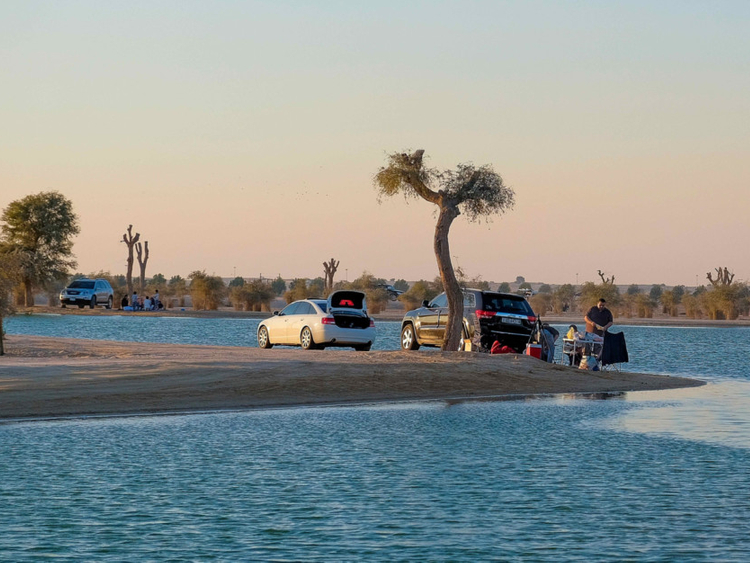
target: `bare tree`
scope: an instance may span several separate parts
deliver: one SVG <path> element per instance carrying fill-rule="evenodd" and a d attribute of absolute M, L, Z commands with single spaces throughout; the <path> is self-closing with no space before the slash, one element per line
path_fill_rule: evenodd
<path fill-rule="evenodd" d="M 337 261 L 332 257 L 329 262 L 325 262 L 323 263 L 325 279 L 325 289 L 326 293 L 330 292 L 333 288 L 334 282 L 334 275 L 338 268 L 340 261 Z"/>
<path fill-rule="evenodd" d="M 122 242 L 126 244 L 128 248 L 127 269 L 126 277 L 128 294 L 129 298 L 133 292 L 132 274 L 134 261 L 133 250 L 134 246 L 140 239 L 140 234 L 136 233 L 134 237 L 132 234 L 132 225 L 128 226 L 127 233 L 123 234 Z"/>
<path fill-rule="evenodd" d="M 735 275 L 734 273 L 730 273 L 727 267 L 722 268 L 715 268 L 717 275 L 716 279 L 713 279 L 711 272 L 707 273 L 707 278 L 713 286 L 726 286 L 731 284 Z"/>
<path fill-rule="evenodd" d="M 146 271 L 146 266 L 148 261 L 149 255 L 148 241 L 145 241 L 143 245 L 139 242 L 136 244 L 136 248 L 137 258 L 139 264 L 140 270 L 140 285 L 139 290 L 142 295 L 145 291 L 146 281 L 145 275 Z"/>
<path fill-rule="evenodd" d="M 604 285 L 614 285 L 615 279 L 614 275 L 610 278 L 606 278 L 604 273 L 600 270 L 598 270 L 598 274 L 600 277 Z"/>
<path fill-rule="evenodd" d="M 451 261 L 448 238 L 450 226 L 455 218 L 464 213 L 471 222 L 496 213 L 501 213 L 514 206 L 514 190 L 504 185 L 501 177 L 488 165 L 477 168 L 470 164 L 459 164 L 455 170 L 440 172 L 425 167 L 423 163 L 424 150 L 418 150 L 412 154 L 394 153 L 388 156 L 388 165 L 380 169 L 374 178 L 374 183 L 381 196 L 391 196 L 401 193 L 406 197 L 421 198 L 437 206 L 439 213 L 434 234 L 434 250 L 441 279 L 448 298 L 449 315 L 442 350 L 458 350 L 463 324 L 463 295 Z"/>

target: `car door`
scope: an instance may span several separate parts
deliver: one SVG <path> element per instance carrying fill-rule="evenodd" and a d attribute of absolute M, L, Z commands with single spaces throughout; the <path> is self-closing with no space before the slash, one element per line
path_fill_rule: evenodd
<path fill-rule="evenodd" d="M 289 342 L 295 344 L 300 344 L 300 335 L 304 327 L 308 326 L 312 329 L 313 323 L 314 325 L 316 312 L 314 308 L 310 303 L 304 302 L 299 302 L 297 307 L 289 318 L 288 327 L 288 334 Z"/>
<path fill-rule="evenodd" d="M 284 344 L 289 344 L 289 334 L 290 330 L 289 327 L 290 321 L 293 321 L 293 314 L 297 308 L 299 302 L 294 302 L 286 307 L 277 315 L 265 323 L 268 329 L 270 341 L 273 343 Z"/>
<path fill-rule="evenodd" d="M 440 332 L 439 324 L 440 314 L 443 309 L 447 310 L 447 296 L 443 293 L 434 298 L 430 304 L 420 312 L 420 323 L 419 332 L 421 341 L 432 344 L 442 343 L 442 338 L 444 331 Z"/>
<path fill-rule="evenodd" d="M 95 284 L 94 294 L 96 299 L 97 304 L 105 303 L 107 299 L 106 291 L 103 283 L 99 281 L 96 281 Z"/>

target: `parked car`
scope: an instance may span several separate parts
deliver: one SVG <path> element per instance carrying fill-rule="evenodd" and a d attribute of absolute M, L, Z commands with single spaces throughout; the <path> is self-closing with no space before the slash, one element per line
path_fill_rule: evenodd
<path fill-rule="evenodd" d="M 72 282 L 61 292 L 59 297 L 63 309 L 68 305 L 78 305 L 79 309 L 87 305 L 92 309 L 99 305 L 104 305 L 107 309 L 111 309 L 113 305 L 114 292 L 109 282 L 104 279 L 97 279 L 95 280 L 83 278 Z"/>
<path fill-rule="evenodd" d="M 377 287 L 383 289 L 387 292 L 388 296 L 391 301 L 396 301 L 400 295 L 404 293 L 403 291 L 396 289 L 393 285 L 389 284 L 378 284 Z"/>
<path fill-rule="evenodd" d="M 261 322 L 257 332 L 258 345 L 262 348 L 270 348 L 274 345 L 296 345 L 306 349 L 323 349 L 330 346 L 346 347 L 350 346 L 359 351 L 369 351 L 375 340 L 376 332 L 374 321 L 367 313 L 365 294 L 359 291 L 341 290 L 332 293 L 327 300 L 321 299 L 306 299 L 293 302 L 279 312 L 274 312 L 274 316 Z"/>
<path fill-rule="evenodd" d="M 485 291 L 474 289 L 464 289 L 464 334 L 470 338 L 474 336 L 474 318 L 478 318 L 481 331 L 481 338 L 483 345 L 489 348 L 495 340 L 519 352 L 523 351 L 533 330 L 536 319 L 536 315 L 524 297 L 514 294 Z M 401 333 L 401 348 L 405 350 L 415 350 L 422 346 L 442 346 L 448 318 L 447 294 L 442 293 L 430 302 L 425 301 L 420 308 L 407 312 L 402 320 Z"/>

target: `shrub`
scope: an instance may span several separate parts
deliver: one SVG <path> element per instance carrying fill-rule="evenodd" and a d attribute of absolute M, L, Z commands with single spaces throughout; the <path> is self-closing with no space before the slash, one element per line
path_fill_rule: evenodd
<path fill-rule="evenodd" d="M 217 310 L 227 293 L 227 289 L 221 277 L 208 275 L 203 271 L 195 271 L 190 274 L 190 284 L 189 289 L 194 310 Z"/>

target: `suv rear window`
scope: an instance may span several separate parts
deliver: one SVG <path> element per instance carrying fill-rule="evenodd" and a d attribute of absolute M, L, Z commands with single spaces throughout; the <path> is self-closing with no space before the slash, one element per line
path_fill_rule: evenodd
<path fill-rule="evenodd" d="M 88 289 L 94 289 L 95 282 L 93 281 L 74 281 L 68 286 L 69 288 Z"/>
<path fill-rule="evenodd" d="M 488 311 L 526 315 L 534 315 L 533 311 L 527 301 L 521 297 L 517 297 L 505 295 L 498 295 L 484 294 L 483 299 L 484 310 Z"/>

